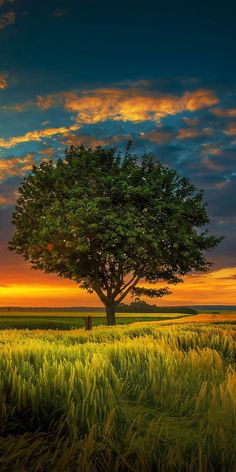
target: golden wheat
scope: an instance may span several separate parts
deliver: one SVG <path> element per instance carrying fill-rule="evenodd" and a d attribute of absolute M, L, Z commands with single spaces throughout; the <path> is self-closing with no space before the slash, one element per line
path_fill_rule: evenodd
<path fill-rule="evenodd" d="M 1 355 L 0 360 L 0 392 L 1 396 L 0 409 L 1 426 L 0 449 L 0 471 L 61 471 L 133 471 L 181 472 L 234 471 L 235 465 L 234 447 L 236 408 L 236 376 L 233 366 L 235 351 L 235 326 L 197 326 L 183 325 L 163 327 L 137 322 L 135 325 L 106 328 L 95 328 L 91 333 L 82 330 L 68 331 L 25 331 L 10 330 L 0 332 Z"/>

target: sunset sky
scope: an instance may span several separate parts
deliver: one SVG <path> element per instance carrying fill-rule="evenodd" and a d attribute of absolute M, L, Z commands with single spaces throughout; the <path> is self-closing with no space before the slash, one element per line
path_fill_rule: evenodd
<path fill-rule="evenodd" d="M 161 305 L 236 304 L 236 43 L 235 20 L 236 6 L 232 6 L 232 1 L 206 0 L 193 1 L 169 0 L 144 1 L 122 0 L 114 2 L 102 0 L 45 0 L 38 2 L 31 0 L 0 0 L 0 306 L 65 306 L 100 305 L 98 298 L 79 289 L 75 283 L 33 271 L 25 261 L 7 250 L 7 244 L 13 232 L 10 221 L 17 195 L 17 188 L 34 163 L 39 163 L 43 159 L 57 159 L 64 154 L 65 147 L 74 144 L 116 146 L 120 151 L 124 151 L 128 141 L 132 140 L 131 151 L 138 155 L 151 150 L 161 162 L 191 179 L 196 186 L 203 189 L 210 219 L 209 230 L 216 235 L 225 235 L 224 241 L 207 256 L 213 265 L 209 274 L 187 276 L 184 283 L 172 288 L 173 294 L 161 300 Z"/>

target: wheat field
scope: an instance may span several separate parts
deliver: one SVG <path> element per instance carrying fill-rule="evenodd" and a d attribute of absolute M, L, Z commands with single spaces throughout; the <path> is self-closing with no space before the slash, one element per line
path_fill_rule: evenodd
<path fill-rule="evenodd" d="M 236 433 L 236 377 L 234 365 L 236 331 L 234 325 L 195 325 L 161 326 L 142 323 L 133 325 L 108 328 L 97 327 L 91 332 L 80 331 L 6 330 L 0 332 L 1 355 L 0 360 L 0 390 L 1 394 L 0 411 L 0 472 L 129 472 L 234 472 L 236 465 L 234 446 Z"/>

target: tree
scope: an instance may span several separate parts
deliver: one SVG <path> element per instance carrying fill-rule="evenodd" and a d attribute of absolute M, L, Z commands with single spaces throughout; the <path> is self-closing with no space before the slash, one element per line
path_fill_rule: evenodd
<path fill-rule="evenodd" d="M 191 271 L 207 271 L 210 265 L 205 258 L 205 251 L 215 246 L 221 239 L 208 234 L 207 230 L 199 230 L 208 222 L 202 192 L 197 190 L 187 179 L 178 175 L 175 171 L 163 166 L 149 154 L 145 154 L 140 161 L 133 155 L 127 152 L 123 158 L 113 149 L 76 147 L 72 146 L 65 151 L 65 158 L 56 161 L 43 162 L 32 169 L 19 188 L 19 195 L 12 221 L 16 228 L 15 233 L 9 245 L 9 249 L 21 255 L 32 264 L 32 268 L 73 280 L 90 293 L 95 292 L 105 306 L 108 325 L 115 324 L 115 311 L 120 302 L 130 293 L 139 300 L 141 296 L 159 297 L 170 293 L 168 288 L 147 288 L 136 285 L 142 280 L 154 284 L 160 281 L 175 284 L 182 281 L 182 276 Z"/>

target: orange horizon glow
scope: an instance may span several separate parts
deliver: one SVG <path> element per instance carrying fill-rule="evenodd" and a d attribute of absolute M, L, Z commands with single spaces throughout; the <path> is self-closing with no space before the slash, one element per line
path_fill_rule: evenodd
<path fill-rule="evenodd" d="M 74 282 L 43 274 L 37 271 L 31 271 L 27 266 L 20 279 L 20 273 L 13 278 L 10 273 L 6 274 L 3 282 L 3 274 L 0 280 L 0 307 L 12 306 L 23 307 L 50 307 L 97 306 L 104 306 L 96 294 L 89 294 Z M 194 275 L 189 275 L 184 278 L 184 283 L 170 286 L 172 294 L 161 299 L 152 299 L 144 298 L 145 301 L 162 306 L 191 305 L 231 305 L 236 304 L 235 296 L 236 290 L 236 267 L 216 270 L 206 274 Z M 129 304 L 131 297 L 127 296 L 124 302 Z M 148 283 L 141 283 L 140 285 L 148 287 Z M 164 283 L 156 285 L 159 287 L 165 285 Z"/>

